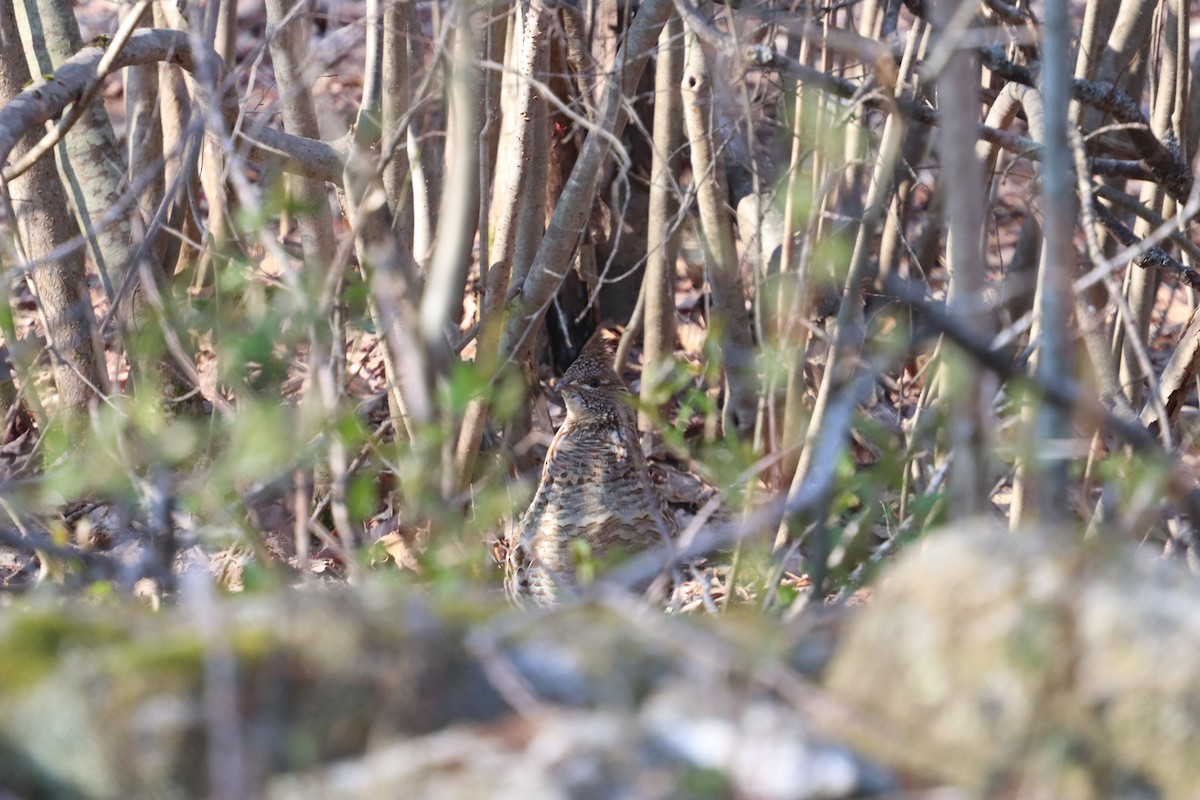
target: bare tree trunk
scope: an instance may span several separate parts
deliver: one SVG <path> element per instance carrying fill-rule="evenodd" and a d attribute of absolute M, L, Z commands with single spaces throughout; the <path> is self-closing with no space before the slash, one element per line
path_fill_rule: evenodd
<path fill-rule="evenodd" d="M 941 112 L 940 149 L 942 158 L 948 214 L 948 269 L 950 273 L 950 308 L 982 335 L 990 335 L 994 326 L 990 324 L 983 296 L 986 281 L 983 251 L 985 189 L 973 133 L 979 123 L 979 64 L 973 52 L 957 46 L 938 82 L 938 107 Z M 945 348 L 938 375 L 941 395 L 950 403 L 950 440 L 954 465 L 950 472 L 950 508 L 953 518 L 982 513 L 989 505 L 991 443 L 986 436 L 990 426 L 984 416 L 991 404 L 984 371 L 972 357 L 954 348 Z M 948 24 L 959 4 L 956 0 L 941 0 L 938 7 L 943 27 Z"/>
<path fill-rule="evenodd" d="M 595 128 L 590 130 L 527 276 L 510 305 L 501 339 L 502 358 L 521 358 L 531 343 L 532 334 L 558 288 L 564 275 L 563 266 L 571 261 L 571 256 L 587 228 L 604 164 L 610 151 L 611 141 L 620 136 L 626 123 L 625 104 L 638 81 L 666 20 L 673 8 L 671 0 L 648 0 L 642 4 L 626 34 L 616 61 L 616 72 L 608 76 L 602 91 L 603 100 L 595 121 Z"/>
<path fill-rule="evenodd" d="M 400 145 L 407 143 L 414 89 L 409 61 L 409 40 L 413 33 L 408 11 L 410 4 L 392 0 L 387 0 L 384 7 L 382 84 L 382 139 L 384 146 L 383 182 L 389 205 L 394 215 L 399 241 L 411 241 L 413 226 L 413 195 L 408 148 Z"/>
<path fill-rule="evenodd" d="M 420 291 L 413 259 L 406 246 L 395 238 L 391 215 L 384 203 L 367 202 L 376 189 L 382 194 L 382 183 L 376 184 L 375 165 L 366 151 L 355 151 L 347 167 L 346 204 L 355 239 L 355 249 L 366 278 L 372 288 L 374 321 L 384 347 L 385 367 L 388 371 L 389 392 L 394 393 L 401 418 L 401 430 L 411 438 L 417 437 L 420 426 L 430 423 L 433 413 L 430 379 L 423 346 L 417 332 L 417 312 L 414 300 Z"/>
<path fill-rule="evenodd" d="M 441 204 L 433 253 L 420 306 L 420 334 L 439 372 L 448 369 L 450 355 L 446 339 L 447 327 L 461 310 L 466 276 L 480 215 L 479 144 L 482 126 L 479 61 L 481 46 L 486 53 L 486 31 L 476 29 L 480 18 L 471 14 L 465 4 L 454 4 L 454 43 L 448 99 L 447 142 Z"/>
<path fill-rule="evenodd" d="M 890 114 L 886 121 L 867 198 L 865 213 L 859 226 L 838 312 L 836 337 L 828 352 L 825 368 L 805 437 L 805 441 L 788 494 L 789 500 L 797 497 L 811 472 L 819 468 L 828 470 L 831 465 L 815 463 L 816 449 L 824 421 L 835 395 L 850 387 L 861 364 L 861 351 L 865 341 L 864 292 L 876 276 L 877 265 L 871 258 L 871 244 L 890 204 L 894 188 L 895 170 L 905 132 L 905 121 L 897 114 Z M 777 551 L 784 547 L 790 539 L 788 521 L 783 519 L 777 531 L 775 545 Z M 824 553 L 818 553 L 815 562 L 819 574 L 824 570 Z M 820 581 L 814 576 L 814 587 L 819 593 Z"/>
<path fill-rule="evenodd" d="M 476 300 L 482 305 L 486 267 L 491 261 L 491 236 L 490 223 L 497 169 L 497 154 L 502 124 L 501 88 L 502 72 L 491 68 L 482 68 L 479 102 L 479 117 L 481 127 L 476 145 L 478 152 L 479 167 L 477 176 L 479 196 L 478 215 L 476 226 L 481 281 Z M 484 39 L 481 43 L 481 53 L 491 64 L 502 64 L 505 55 L 510 14 L 506 10 L 508 6 L 490 6 L 487 13 L 480 15 Z M 458 308 L 453 310 L 450 317 L 456 322 L 461 322 L 461 301 Z"/>
<path fill-rule="evenodd" d="M 123 281 L 128 270 L 137 270 L 131 262 L 132 233 L 128 218 L 119 218 L 101 230 L 96 230 L 96 221 L 110 208 L 119 202 L 126 169 L 101 98 L 97 97 L 92 106 L 68 133 L 58 151 L 59 168 L 81 228 L 87 236 L 89 248 L 111 299 Z M 14 3 L 17 23 L 31 73 L 41 75 L 51 73 L 84 45 L 70 0 L 18 0 Z"/>
<path fill-rule="evenodd" d="M 312 92 L 312 85 L 316 75 L 315 65 L 307 60 L 307 44 L 310 38 L 310 20 L 306 10 L 307 0 L 266 0 L 266 16 L 271 29 L 268 42 L 275 73 L 284 127 L 288 132 L 311 138 L 319 138 L 320 134 Z M 327 187 L 323 181 L 294 177 L 288 178 L 290 193 L 300 207 L 297 218 L 304 257 L 307 284 L 318 292 L 326 281 L 325 274 L 334 263 L 337 248 L 333 232 Z M 309 291 L 308 297 L 317 296 Z"/>
<path fill-rule="evenodd" d="M 193 104 L 187 76 L 179 68 L 169 64 L 159 64 L 158 69 L 158 97 L 164 156 L 163 175 L 166 187 L 177 186 L 174 196 L 169 198 L 173 205 L 170 217 L 171 233 L 160 237 L 161 246 L 157 248 L 162 255 L 154 262 L 161 275 L 173 276 L 199 260 L 191 255 L 184 243 L 197 241 L 201 234 L 197 222 L 199 211 L 192 202 L 200 190 L 199 176 L 190 151 L 189 139 L 199 134 L 187 130 L 192 122 Z M 153 3 L 154 23 L 156 27 L 187 30 L 189 26 L 179 13 L 170 4 Z M 214 0 L 206 9 L 220 7 L 215 13 L 227 15 L 236 0 Z M 182 169 L 182 181 L 177 184 Z M 219 209 L 224 203 L 214 203 Z"/>
<path fill-rule="evenodd" d="M 128 164 L 139 165 L 132 169 L 128 179 L 132 182 L 138 177 L 149 173 L 150 179 L 146 180 L 138 201 L 144 225 L 148 224 L 157 211 L 165 193 L 162 165 L 164 156 L 162 119 L 159 110 L 159 64 L 145 64 L 127 68 L 125 72 L 126 142 Z M 146 9 L 141 24 L 148 28 L 153 21 L 151 9 Z M 161 263 L 162 254 L 161 239 L 155 257 L 156 263 Z"/>
<path fill-rule="evenodd" d="M 350 542 L 359 537 L 358 526 L 350 519 L 345 500 L 347 473 L 347 456 L 342 438 L 335 430 L 340 405 L 341 383 L 335 350 L 339 352 L 345 347 L 330 319 L 332 298 L 324 299 L 339 279 L 330 272 L 339 267 L 327 186 L 323 181 L 290 176 L 290 193 L 298 205 L 297 220 L 304 257 L 303 279 L 298 282 L 298 306 L 310 309 L 308 326 L 310 381 L 306 399 L 312 419 L 329 431 L 330 506 L 336 529 Z M 277 83 L 285 130 L 301 136 L 319 139 L 319 127 L 311 93 L 316 67 L 306 58 L 311 29 L 306 0 L 266 0 L 267 24 L 274 29 L 268 40 Z M 368 63 L 363 108 L 371 108 L 371 50 L 380 46 L 374 20 L 368 19 Z"/>
<path fill-rule="evenodd" d="M 809 262 L 796 248 L 798 233 L 805 229 L 815 239 L 815 222 L 820 216 L 821 200 L 814 198 L 805 220 L 801 218 L 801 192 L 820 183 L 818 156 L 806 159 L 805 130 L 817 127 L 808 120 L 815 120 L 822 98 L 814 93 L 806 93 L 802 83 L 796 80 L 793 98 L 793 141 L 790 156 L 783 217 L 784 221 L 780 255 L 779 306 L 776 316 L 784 325 L 777 343 L 784 352 L 791 351 L 793 357 L 788 360 L 783 399 L 782 423 L 776 438 L 781 458 L 776 486 L 789 485 L 795 472 L 806 419 L 804 371 L 807 365 L 808 329 L 800 323 L 808 314 L 808 300 L 812 292 Z M 800 39 L 798 54 L 800 63 L 807 64 L 813 55 L 809 37 L 792 37 Z M 806 187 L 804 165 L 807 159 L 810 171 Z M 775 398 L 769 395 L 767 401 L 774 404 Z"/>
<path fill-rule="evenodd" d="M 643 405 L 660 402 L 659 387 L 674 361 L 675 329 L 675 267 L 678 249 L 678 188 L 675 181 L 684 141 L 681 86 L 684 62 L 682 20 L 673 14 L 660 33 L 656 66 L 653 130 L 654 141 L 647 235 L 649 248 L 644 279 L 644 355 L 640 394 Z M 643 428 L 648 425 L 644 412 L 639 418 Z"/>
<path fill-rule="evenodd" d="M 176 214 L 168 222 L 167 207 L 161 200 L 153 210 L 140 243 L 135 248 L 128 215 L 111 215 L 106 212 L 122 203 L 126 180 L 126 158 L 117 147 L 115 135 L 99 96 L 66 134 L 59 151 L 58 167 L 93 258 L 109 292 L 110 304 L 118 309 L 127 329 L 141 333 L 146 322 L 156 317 L 171 357 L 157 361 L 160 352 L 145 354 L 156 360 L 149 363 L 138 353 L 128 353 L 132 372 L 154 377 L 146 384 L 154 395 L 165 397 L 188 396 L 195 382 L 195 368 L 180 347 L 172 326 L 169 293 L 156 284 L 165 273 L 164 259 L 173 262 L 179 252 L 177 240 L 166 238 L 166 230 L 185 228 L 182 206 L 176 203 Z M 45 73 L 55 69 L 83 47 L 71 4 L 56 0 L 21 0 L 16 9 L 29 63 Z M 194 171 L 200 138 L 196 132 L 182 149 L 176 184 L 189 182 Z M 176 199 L 186 198 L 187 193 L 176 189 Z M 148 167 L 160 170 L 162 159 Z M 145 286 L 147 279 L 156 281 L 154 288 Z M 153 315 L 148 306 L 154 301 Z M 99 224 L 105 216 L 110 222 Z"/>
<path fill-rule="evenodd" d="M 69 421 L 77 425 L 81 422 L 89 401 L 109 386 L 100 359 L 102 352 L 98 339 L 82 251 L 78 250 L 51 260 L 43 260 L 50 253 L 79 235 L 79 229 L 68 210 L 67 199 L 51 158 L 42 158 L 27 172 L 8 185 L 16 223 L 30 268 L 29 275 L 47 337 L 60 406 Z M 14 35 L 4 44 L 0 44 L 0 107 L 20 92 L 31 78 L 19 42 Z M 0 4 L 0 30 L 15 31 L 16 23 L 12 4 Z M 18 156 L 38 141 L 35 135 L 28 133 L 14 151 Z"/>
<path fill-rule="evenodd" d="M 726 433 L 735 432 L 740 436 L 751 435 L 755 423 L 757 404 L 756 377 L 750 323 L 727 202 L 728 194 L 723 161 L 713 148 L 711 82 L 698 34 L 690 30 L 685 36 L 686 56 L 681 87 L 684 102 L 684 118 L 691 151 L 691 162 L 705 246 L 707 273 L 712 295 L 713 321 L 709 324 L 719 332 L 726 383 L 726 397 L 723 412 Z M 707 3 L 700 10 L 707 20 L 711 16 L 711 4 Z"/>
<path fill-rule="evenodd" d="M 501 74 L 499 93 L 500 113 L 500 128 L 498 136 L 498 154 L 512 151 L 514 133 L 517 121 L 516 107 L 520 83 L 519 74 L 519 54 L 521 46 L 525 3 L 515 3 L 510 9 L 506 22 L 506 39 L 502 63 L 504 68 Z M 514 159 L 499 157 L 495 165 L 492 184 L 497 188 L 511 185 L 511 180 L 506 173 L 518 167 Z M 498 224 L 499 217 L 506 205 L 494 196 L 490 208 L 489 231 L 494 232 Z"/>
<path fill-rule="evenodd" d="M 437 76 L 431 76 L 432 90 L 423 96 L 414 95 L 412 102 L 423 107 L 413 109 L 414 115 L 407 132 L 407 144 L 410 168 L 412 172 L 414 225 L 413 230 L 413 250 L 416 263 L 426 267 L 432 255 L 435 231 L 438 223 L 437 211 L 440 205 L 442 176 L 440 168 L 442 148 L 437 145 L 438 135 L 432 121 L 434 98 L 440 95 L 441 88 Z M 410 83 L 415 83 L 415 77 L 427 72 L 420 36 L 410 35 L 407 42 Z M 404 3 L 404 10 L 409 19 L 409 31 L 414 34 L 420 31 L 416 4 Z M 429 68 L 437 70 L 436 65 Z"/>
<path fill-rule="evenodd" d="M 1084 18 L 1077 50 L 1074 77 L 1082 79 L 1094 79 L 1104 60 L 1105 52 L 1115 27 L 1118 14 L 1124 6 L 1131 6 L 1131 4 L 1119 2 L 1089 2 L 1085 3 Z M 1081 111 L 1083 107 L 1079 106 L 1075 111 Z M 1080 121 L 1076 114 L 1076 123 Z"/>
<path fill-rule="evenodd" d="M 539 0 L 531 0 L 525 7 L 518 63 L 518 92 L 509 168 L 502 170 L 499 196 L 504 200 L 499 213 L 480 315 L 476 366 L 486 376 L 496 371 L 502 310 L 513 270 L 513 258 L 523 225 L 531 221 L 542 227 L 544 192 L 529 179 L 535 164 L 546 164 L 547 99 L 530 81 L 544 82 L 549 62 L 549 13 Z M 467 409 L 460 432 L 455 457 L 455 468 L 459 489 L 469 485 L 489 407 L 483 396 L 472 400 Z"/>
<path fill-rule="evenodd" d="M 9 364 L 10 358 L 16 365 L 18 361 L 7 344 L 1 344 L 0 349 L 0 415 L 7 420 L 10 414 L 14 414 L 18 411 L 14 406 L 18 403 L 19 397 L 14 379 L 15 375 Z M 0 323 L 0 335 L 7 341 L 10 327 Z"/>
<path fill-rule="evenodd" d="M 356 121 L 354 142 L 347 160 L 344 179 L 346 212 L 354 235 L 354 246 L 364 275 L 371 287 L 371 314 L 379 334 L 385 360 L 393 419 L 399 414 L 402 425 L 395 430 L 398 435 L 402 429 L 413 441 L 420 438 L 420 428 L 433 420 L 432 383 L 426 346 L 419 333 L 418 302 L 424 290 L 410 244 L 400 240 L 384 185 L 383 172 L 378 163 L 378 147 L 382 114 L 383 41 L 370 39 L 363 103 Z M 373 3 L 368 7 L 376 14 L 378 6 Z"/>
<path fill-rule="evenodd" d="M 191 97 L 188 90 L 189 79 L 178 68 L 168 64 L 160 64 L 158 68 L 158 93 L 164 152 L 169 157 L 164 167 L 164 179 L 167 186 L 172 185 L 180 167 L 187 134 L 187 127 L 191 118 Z M 171 4 L 153 3 L 153 27 L 186 31 L 191 27 L 180 11 Z M 226 0 L 220 0 L 223 8 L 233 4 Z"/>
<path fill-rule="evenodd" d="M 205 137 L 200 176 L 207 205 L 207 215 L 204 235 L 207 246 L 201 254 L 193 283 L 197 288 L 212 277 L 206 267 L 212 263 L 213 256 L 222 256 L 232 236 L 223 170 L 224 158 L 216 142 L 210 137 Z M 236 57 L 237 8 L 235 0 L 222 0 L 219 11 L 216 39 L 214 45 L 217 55 L 228 65 L 233 64 Z M 170 65 L 160 65 L 160 80 L 166 80 L 171 71 Z"/>
<path fill-rule="evenodd" d="M 1111 2 L 1087 2 L 1074 69 L 1074 77 L 1110 83 L 1137 97 L 1141 97 L 1146 71 L 1146 46 L 1151 32 L 1157 0 L 1115 0 Z M 1087 132 L 1103 126 L 1103 114 L 1097 109 L 1073 103 L 1071 118 Z M 1123 191 L 1126 182 L 1124 178 L 1104 177 L 1103 184 Z M 1123 135 L 1120 131 L 1100 135 L 1100 142 L 1119 141 Z M 1113 252 L 1119 244 L 1107 231 L 1104 235 L 1106 248 Z M 1119 353 L 1122 332 L 1119 324 L 1114 331 L 1114 351 Z"/>
<path fill-rule="evenodd" d="M 1157 80 L 1151 87 L 1151 130 L 1160 140 L 1181 142 L 1180 107 L 1187 99 L 1180 96 L 1180 87 L 1187 87 L 1189 66 L 1187 45 L 1188 5 L 1177 0 L 1166 0 L 1160 7 L 1163 33 L 1162 54 Z M 1136 408 L 1141 403 L 1148 376 L 1144 374 L 1136 349 L 1145 346 L 1161 276 L 1158 268 L 1140 269 L 1131 264 L 1126 271 L 1126 297 L 1133 314 L 1132 323 L 1138 334 L 1138 342 L 1125 341 L 1119 352 L 1119 377 L 1129 399 Z M 1139 204 L 1164 217 L 1174 216 L 1167 208 L 1174 209 L 1175 203 L 1167 198 L 1162 188 L 1151 182 L 1143 182 Z M 1134 235 L 1140 239 L 1145 238 L 1157 226 L 1140 216 L 1134 224 Z M 1116 325 L 1114 339 L 1119 345 L 1124 339 L 1122 326 Z"/>
<path fill-rule="evenodd" d="M 1077 60 L 1073 74 L 1100 82 L 1114 84 L 1135 97 L 1140 96 L 1147 67 L 1146 44 L 1151 32 L 1158 0 L 1122 0 L 1118 2 L 1088 2 L 1087 7 L 1097 6 L 1085 13 L 1085 36 L 1091 27 L 1095 32 L 1095 38 L 1088 36 Z M 1082 115 L 1085 130 L 1090 130 L 1101 124 L 1101 113 L 1094 109 Z M 1103 48 L 1096 59 L 1097 45 Z"/>
<path fill-rule="evenodd" d="M 1073 374 L 1067 325 L 1072 303 L 1072 280 L 1077 268 L 1073 238 L 1077 209 L 1073 163 L 1067 141 L 1070 98 L 1068 52 L 1070 34 L 1066 0 L 1047 0 L 1043 47 L 1042 88 L 1045 122 L 1042 173 L 1045 246 L 1042 255 L 1036 304 L 1040 335 L 1034 368 L 1038 376 L 1057 377 Z M 1067 517 L 1068 475 L 1069 459 L 1063 455 L 1041 451 L 1021 459 L 1014 490 L 1011 521 L 1014 526 L 1025 524 L 1035 515 L 1026 498 L 1036 498 L 1038 514 L 1050 521 Z M 1071 438 L 1072 425 L 1070 412 L 1045 402 L 1035 410 L 1034 436 L 1035 448 L 1050 448 Z"/>
<path fill-rule="evenodd" d="M 548 187 L 551 155 L 551 116 L 548 102 L 534 102 L 531 111 L 532 115 L 525 133 L 529 141 L 524 147 L 528 147 L 529 159 L 521 167 L 526 172 L 525 185 L 529 188 L 520 200 L 521 204 L 511 262 L 511 276 L 504 287 L 506 294 L 512 286 L 523 285 L 527 278 L 546 229 L 548 206 L 555 200 L 546 192 L 535 187 Z M 586 240 L 580 246 L 580 250 L 591 249 Z M 504 298 L 497 294 L 494 301 L 503 304 Z M 538 100 L 545 99 L 540 91 L 534 93 Z M 547 56 L 548 71 L 552 53 Z M 547 75 L 543 72 L 540 77 L 544 81 Z M 493 322 L 501 324 L 498 316 Z"/>
<path fill-rule="evenodd" d="M 415 77 L 412 61 L 415 33 L 419 26 L 411 3 L 385 2 L 383 22 L 383 49 L 380 77 L 382 94 L 380 98 L 381 132 L 383 144 L 382 182 L 390 211 L 393 216 L 392 228 L 397 246 L 405 249 L 404 255 L 414 271 L 417 244 L 414 234 L 414 220 L 420 215 L 416 167 L 420 160 L 419 150 L 411 161 L 414 120 Z M 398 365 L 388 338 L 381 335 L 379 342 L 383 357 L 389 412 L 396 439 L 413 433 L 397 369 Z M 368 303 L 373 323 L 381 334 L 385 329 L 378 302 L 373 300 Z"/>

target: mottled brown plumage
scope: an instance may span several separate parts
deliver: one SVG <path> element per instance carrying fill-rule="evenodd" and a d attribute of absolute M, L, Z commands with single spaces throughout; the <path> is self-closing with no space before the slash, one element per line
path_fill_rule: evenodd
<path fill-rule="evenodd" d="M 553 604 L 562 587 L 575 585 L 575 541 L 582 541 L 595 559 L 616 550 L 635 551 L 675 534 L 674 521 L 651 481 L 637 431 L 636 416 L 627 388 L 612 367 L 612 356 L 604 347 L 591 347 L 569 367 L 558 384 L 567 408 L 567 418 L 549 448 L 536 495 L 511 536 L 506 563 L 506 589 L 517 600 L 529 598 L 542 605 Z"/>

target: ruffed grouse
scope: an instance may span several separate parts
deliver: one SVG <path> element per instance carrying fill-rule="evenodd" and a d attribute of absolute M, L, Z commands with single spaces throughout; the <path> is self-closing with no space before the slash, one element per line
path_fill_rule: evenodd
<path fill-rule="evenodd" d="M 561 586 L 575 586 L 577 550 L 571 543 L 584 542 L 591 556 L 598 559 L 615 550 L 635 551 L 675 535 L 675 522 L 650 479 L 647 463 L 639 441 L 635 412 L 626 386 L 614 370 L 612 354 L 604 346 L 586 348 L 557 383 L 567 408 L 567 418 L 550 444 L 535 497 L 510 538 L 506 563 L 506 590 L 517 602 L 528 598 L 541 605 L 554 605 Z"/>

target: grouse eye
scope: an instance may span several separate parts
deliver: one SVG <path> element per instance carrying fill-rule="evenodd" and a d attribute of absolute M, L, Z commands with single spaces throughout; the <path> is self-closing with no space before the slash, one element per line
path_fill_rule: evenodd
<path fill-rule="evenodd" d="M 598 378 L 593 377 L 589 379 L 586 383 L 587 386 L 594 389 L 600 387 L 600 382 Z"/>

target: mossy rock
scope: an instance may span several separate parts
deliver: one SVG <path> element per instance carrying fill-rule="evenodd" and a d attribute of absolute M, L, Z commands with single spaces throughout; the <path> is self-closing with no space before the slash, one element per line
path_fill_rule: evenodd
<path fill-rule="evenodd" d="M 638 604 L 615 599 L 531 613 L 511 611 L 493 594 L 466 592 L 449 601 L 368 582 L 365 586 L 323 590 L 281 590 L 221 598 L 188 595 L 156 612 L 133 602 L 24 598 L 0 612 L 0 788 L 24 798 L 158 798 L 214 796 L 223 782 L 252 795 L 342 774 L 338 765 L 379 764 L 379 752 L 442 753 L 447 744 L 519 729 L 531 707 L 542 722 L 527 730 L 528 741 L 560 742 L 553 721 L 590 720 L 614 735 L 590 744 L 589 731 L 571 739 L 581 749 L 530 784 L 553 786 L 573 797 L 566 763 L 603 771 L 598 785 L 638 785 L 642 772 L 670 771 L 668 786 L 683 786 L 714 767 L 677 754 L 646 761 L 625 746 L 663 741 L 661 717 L 692 737 L 719 726 L 734 743 L 745 698 L 769 705 L 782 718 L 796 718 L 791 737 L 803 751 L 806 723 L 767 687 L 793 661 L 811 667 L 802 631 L 751 612 L 734 611 L 722 618 L 664 616 Z M 430 788 L 458 762 L 440 756 L 430 761 Z M 689 688 L 689 701 L 667 701 L 679 686 Z M 687 721 L 703 713 L 706 724 L 693 730 Z M 500 739 L 497 758 L 513 746 Z"/>
<path fill-rule="evenodd" d="M 250 784 L 257 785 L 270 773 L 306 767 L 363 750 L 370 735 L 422 733 L 460 719 L 492 719 L 507 710 L 463 645 L 465 622 L 413 598 L 387 590 L 290 592 L 218 602 L 202 614 L 181 606 L 157 613 L 138 605 L 48 601 L 0 617 L 0 775 L 16 775 L 5 788 L 30 795 L 98 798 L 195 796 L 208 792 L 210 739 L 218 738 L 221 748 L 233 748 Z"/>
<path fill-rule="evenodd" d="M 951 781 L 985 794 L 1016 786 L 1040 786 L 1059 798 L 1115 797 L 1134 790 L 1165 798 L 1194 798 L 1200 778 L 1200 587 L 1180 564 L 1152 562 L 1146 555 L 1103 536 L 1085 541 L 1074 531 L 1043 529 L 1010 533 L 994 523 L 979 521 L 933 534 L 884 574 L 870 607 L 851 625 L 829 669 L 828 686 L 869 720 L 856 731 L 844 730 L 853 742 L 887 763 Z"/>

